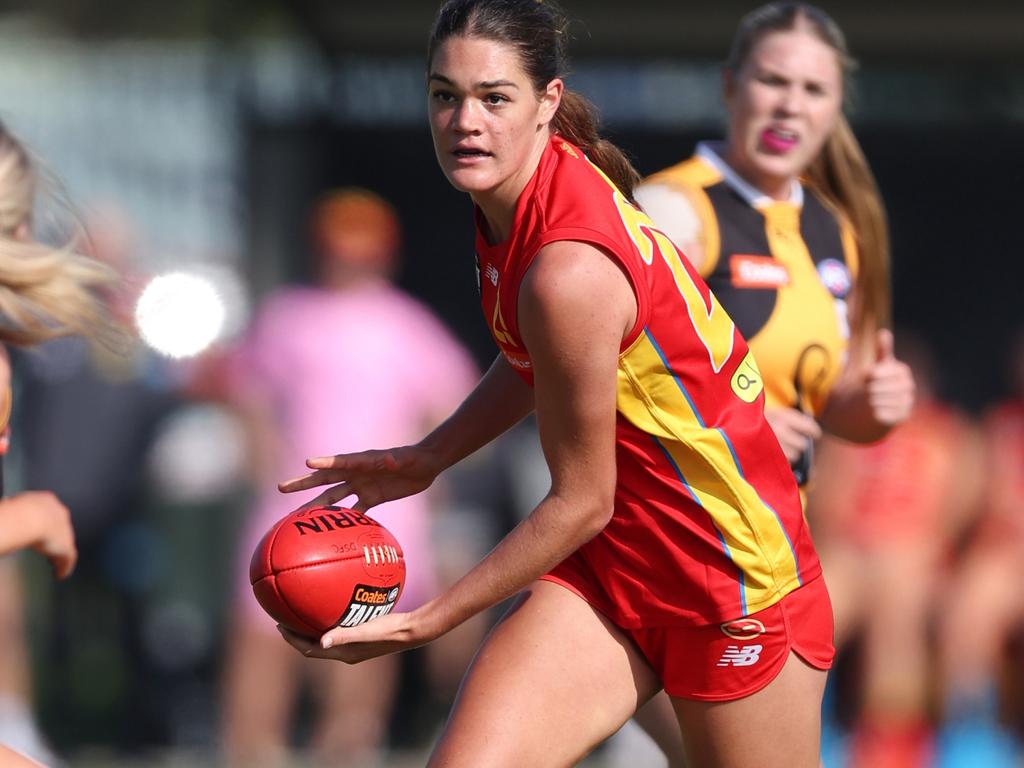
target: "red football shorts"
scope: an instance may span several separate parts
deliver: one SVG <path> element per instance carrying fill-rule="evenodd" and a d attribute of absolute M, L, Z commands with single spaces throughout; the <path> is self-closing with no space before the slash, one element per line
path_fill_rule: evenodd
<path fill-rule="evenodd" d="M 748 616 L 719 624 L 666 626 L 621 630 L 633 639 L 662 682 L 669 696 L 708 701 L 724 701 L 742 698 L 767 686 L 781 670 L 792 650 L 811 666 L 824 670 L 830 668 L 835 655 L 832 607 L 823 577 L 819 576 L 790 593 L 776 604 Z M 576 593 L 597 610 L 607 613 L 591 583 L 577 568 L 571 567 L 571 559 L 541 578 L 560 584 Z"/>
<path fill-rule="evenodd" d="M 776 604 L 746 617 L 719 624 L 627 630 L 661 679 L 669 696 L 708 701 L 724 701 L 742 698 L 767 686 L 781 670 L 792 650 L 811 666 L 823 670 L 831 667 L 834 656 L 832 608 L 824 580 L 820 576 L 790 593 Z"/>

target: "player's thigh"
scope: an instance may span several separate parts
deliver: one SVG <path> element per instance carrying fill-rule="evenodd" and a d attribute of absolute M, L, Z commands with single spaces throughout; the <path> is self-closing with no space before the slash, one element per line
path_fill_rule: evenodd
<path fill-rule="evenodd" d="M 571 766 L 618 729 L 661 685 L 643 657 L 623 632 L 571 591 L 553 583 L 540 580 L 519 597 L 504 619 L 492 630 L 470 666 L 445 729 L 428 765 L 432 768 L 503 768 Z"/>
<path fill-rule="evenodd" d="M 688 763 L 701 768 L 817 768 L 819 764 L 821 704 L 827 673 L 807 664 L 793 652 L 779 673 L 765 688 L 741 699 L 712 703 L 676 698 L 673 703 L 680 722 Z"/>

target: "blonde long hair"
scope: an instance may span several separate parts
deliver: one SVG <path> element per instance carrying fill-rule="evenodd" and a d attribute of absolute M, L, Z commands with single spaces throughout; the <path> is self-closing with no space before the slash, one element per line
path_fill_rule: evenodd
<path fill-rule="evenodd" d="M 100 294 L 101 290 L 115 283 L 116 273 L 106 265 L 75 252 L 70 244 L 59 249 L 31 240 L 29 232 L 40 177 L 27 149 L 0 123 L 0 343 L 26 346 L 67 335 L 82 335 L 109 345 L 124 337 L 124 332 L 112 319 Z"/>
<path fill-rule="evenodd" d="M 851 323 L 855 354 L 864 355 L 871 349 L 876 330 L 891 324 L 890 245 L 887 218 L 879 190 L 862 150 L 844 114 L 840 114 L 837 124 L 819 154 L 804 173 L 807 183 L 844 216 L 852 228 L 857 244 L 859 265 L 856 279 Z M 806 29 L 835 51 L 848 87 L 855 64 L 849 54 L 844 35 L 834 20 L 818 7 L 802 2 L 773 2 L 756 9 L 742 19 L 737 30 L 726 66 L 734 74 L 740 70 L 759 41 L 770 32 Z"/>

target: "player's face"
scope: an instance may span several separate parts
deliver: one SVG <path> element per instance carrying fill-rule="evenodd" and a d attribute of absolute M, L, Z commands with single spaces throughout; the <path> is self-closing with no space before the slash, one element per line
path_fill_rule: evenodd
<path fill-rule="evenodd" d="M 557 108 L 561 92 L 561 80 L 552 81 L 545 92 L 539 95 L 523 69 L 515 49 L 504 43 L 477 38 L 453 37 L 445 41 L 436 49 L 428 75 L 428 100 L 431 128 L 435 150 L 440 165 L 451 184 L 477 199 L 505 192 L 513 201 L 531 176 L 549 135 L 548 126 Z"/>
<path fill-rule="evenodd" d="M 836 51 L 809 31 L 797 30 L 768 33 L 754 46 L 742 68 L 726 78 L 726 105 L 729 116 L 729 128 L 727 158 L 732 166 L 759 189 L 773 196 L 786 196 L 792 180 L 798 177 L 817 156 L 839 118 L 842 101 L 842 70 Z"/>

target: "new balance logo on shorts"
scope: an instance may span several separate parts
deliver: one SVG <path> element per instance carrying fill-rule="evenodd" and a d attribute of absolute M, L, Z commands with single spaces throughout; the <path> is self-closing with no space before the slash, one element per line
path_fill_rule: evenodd
<path fill-rule="evenodd" d="M 728 646 L 722 656 L 717 665 L 718 667 L 732 666 L 741 667 L 750 666 L 756 663 L 759 659 L 763 646 L 759 644 L 753 645 L 744 645 L 742 648 L 735 645 Z"/>

